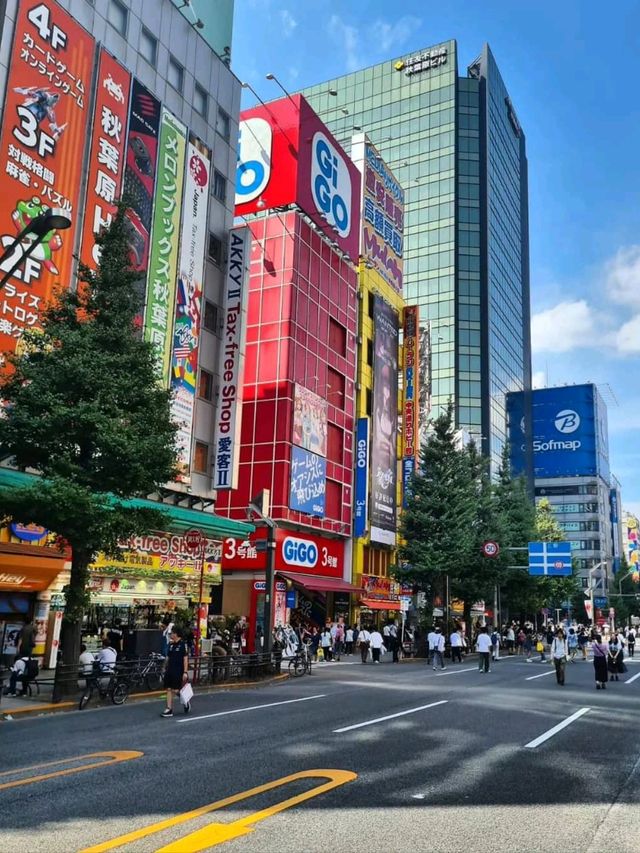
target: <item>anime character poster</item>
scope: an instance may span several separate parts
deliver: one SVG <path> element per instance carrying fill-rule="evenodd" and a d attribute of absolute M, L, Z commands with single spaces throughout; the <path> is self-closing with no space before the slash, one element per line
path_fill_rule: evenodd
<path fill-rule="evenodd" d="M 294 410 L 292 443 L 297 446 L 321 456 L 326 456 L 327 430 L 327 418 L 328 402 L 304 387 L 296 384 L 294 390 Z"/>

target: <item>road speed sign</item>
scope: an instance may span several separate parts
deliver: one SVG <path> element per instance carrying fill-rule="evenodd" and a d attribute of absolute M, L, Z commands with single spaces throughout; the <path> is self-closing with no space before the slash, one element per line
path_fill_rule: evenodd
<path fill-rule="evenodd" d="M 492 540 L 488 540 L 482 544 L 482 552 L 484 556 L 489 557 L 496 557 L 499 553 L 500 548 L 498 543 Z"/>

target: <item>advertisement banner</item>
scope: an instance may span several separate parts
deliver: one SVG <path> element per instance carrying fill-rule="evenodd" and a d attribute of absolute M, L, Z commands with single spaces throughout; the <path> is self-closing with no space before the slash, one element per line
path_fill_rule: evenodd
<path fill-rule="evenodd" d="M 90 567 L 94 571 L 99 571 L 107 568 L 118 569 L 135 574 L 136 570 L 151 571 L 174 571 L 186 574 L 200 574 L 200 556 L 187 546 L 185 536 L 161 532 L 147 535 L 134 536 L 119 543 L 119 553 L 115 558 L 99 553 Z M 222 554 L 222 541 L 206 538 L 204 543 L 205 553 L 205 574 L 218 572 L 214 565 L 220 565 Z"/>
<path fill-rule="evenodd" d="M 354 537 L 358 538 L 364 536 L 368 528 L 369 469 L 369 417 L 365 417 L 357 419 L 356 430 L 356 460 L 354 502 Z"/>
<path fill-rule="evenodd" d="M 352 157 L 360 169 L 362 176 L 362 210 L 360 254 L 382 277 L 398 293 L 402 293 L 403 270 L 404 191 L 375 147 L 364 134 L 358 134 L 352 140 Z"/>
<path fill-rule="evenodd" d="M 359 255 L 360 205 L 360 173 L 326 126 L 301 95 L 295 95 L 243 111 L 240 116 L 236 190 L 236 215 L 240 216 L 295 203 L 353 260 L 357 261 Z"/>
<path fill-rule="evenodd" d="M 418 362 L 419 340 L 418 306 L 408 306 L 404 308 L 403 325 L 403 375 L 404 397 L 402 448 L 403 507 L 406 507 L 409 488 L 410 479 L 417 466 L 419 457 L 419 375 Z"/>
<path fill-rule="evenodd" d="M 71 228 L 59 231 L 51 228 L 7 282 L 0 295 L 0 353 L 14 352 L 24 329 L 38 328 L 41 311 L 50 299 L 55 285 L 69 286 L 72 274 L 74 245 L 80 220 L 77 209 L 82 176 L 95 48 L 94 39 L 66 12 L 51 0 L 38 3 L 21 2 L 19 6 L 8 75 L 0 141 L 0 240 L 4 252 L 34 219 L 49 209 L 61 208 L 71 221 Z M 36 235 L 28 231 L 0 267 L 5 273 L 34 246 Z"/>
<path fill-rule="evenodd" d="M 324 517 L 325 511 L 326 471 L 326 459 L 296 446 L 292 446 L 289 508 L 317 517 Z"/>
<path fill-rule="evenodd" d="M 175 310 L 176 283 L 186 146 L 187 128 L 170 112 L 163 107 L 161 116 L 158 160 L 149 268 L 145 313 L 145 338 L 153 344 L 156 358 L 156 369 L 163 386 L 168 387 L 170 382 L 173 322 Z"/>
<path fill-rule="evenodd" d="M 155 181 L 158 140 L 161 107 L 159 101 L 135 78 L 132 85 L 127 142 L 126 164 L 124 178 L 124 193 L 130 205 L 127 214 L 131 227 L 130 263 L 133 269 L 141 273 L 139 285 L 141 300 L 144 296 L 147 273 Z"/>
<path fill-rule="evenodd" d="M 278 528 L 276 534 L 275 566 L 277 571 L 308 574 L 342 578 L 345 565 L 345 540 L 341 538 L 329 538 L 305 532 L 293 532 Z M 263 528 L 255 531 L 249 539 L 228 538 L 224 540 L 222 554 L 222 568 L 224 572 L 239 571 L 264 571 L 266 566 L 266 551 L 257 549 L 256 543 L 266 538 L 266 532 Z"/>
<path fill-rule="evenodd" d="M 363 592 L 366 598 L 370 599 L 399 601 L 401 596 L 411 596 L 413 589 L 411 585 L 402 584 L 390 578 L 373 575 L 363 574 L 361 577 L 361 584 Z"/>
<path fill-rule="evenodd" d="M 294 394 L 294 408 L 292 441 L 294 445 L 301 447 L 321 456 L 326 456 L 328 402 L 301 385 L 295 383 Z"/>
<path fill-rule="evenodd" d="M 120 198 L 125 165 L 124 152 L 126 137 L 131 77 L 128 71 L 105 50 L 101 48 L 96 87 L 96 97 L 93 118 L 92 138 L 89 159 L 87 188 L 80 261 L 94 271 L 99 261 L 99 247 L 95 245 L 95 236 L 109 226 L 116 211 L 116 203 Z"/>
<path fill-rule="evenodd" d="M 190 483 L 191 448 L 196 388 L 202 295 L 205 266 L 205 253 L 208 230 L 207 214 L 211 164 L 211 151 L 198 138 L 190 133 L 187 149 L 187 164 L 184 195 L 176 305 L 175 310 L 171 372 L 171 387 L 174 393 L 171 410 L 172 418 L 178 425 L 177 439 L 179 472 L 177 479 L 181 482 Z"/>
<path fill-rule="evenodd" d="M 373 415 L 371 461 L 372 483 L 371 540 L 389 545 L 396 545 L 396 509 L 398 386 L 397 380 L 398 360 L 398 317 L 392 307 L 377 295 L 374 299 L 374 362 Z"/>
<path fill-rule="evenodd" d="M 221 364 L 222 384 L 216 411 L 214 449 L 214 459 L 215 471 L 213 488 L 219 490 L 237 489 L 238 477 L 242 404 L 241 394 L 244 369 L 251 237 L 248 226 L 231 230 L 229 237 L 228 265 L 223 296 L 223 342 L 220 360 Z"/>

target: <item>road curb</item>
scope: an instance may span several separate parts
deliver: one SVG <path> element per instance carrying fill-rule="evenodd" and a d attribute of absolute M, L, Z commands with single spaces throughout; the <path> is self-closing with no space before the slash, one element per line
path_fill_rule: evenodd
<path fill-rule="evenodd" d="M 30 714 L 50 714 L 72 710 L 78 708 L 78 702 L 65 701 L 58 703 L 44 703 L 21 708 L 3 710 L 0 706 L 0 721 L 9 721 L 16 716 L 23 717 Z M 194 690 L 196 696 L 209 694 L 224 690 L 230 690 L 251 687 L 258 687 L 289 679 L 288 674 L 280 674 L 264 680 L 247 682 L 241 682 L 208 686 Z M 140 693 L 129 694 L 128 700 L 139 701 L 156 698 L 165 694 L 167 690 L 159 690 Z M 114 708 L 119 706 L 104 705 L 103 708 Z"/>

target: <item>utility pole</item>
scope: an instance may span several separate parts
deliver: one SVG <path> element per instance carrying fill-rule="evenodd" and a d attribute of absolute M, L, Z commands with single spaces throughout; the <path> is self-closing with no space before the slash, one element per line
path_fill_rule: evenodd
<path fill-rule="evenodd" d="M 251 500 L 246 511 L 249 520 L 253 520 L 255 515 L 267 528 L 266 549 L 265 596 L 263 615 L 264 634 L 263 639 L 263 652 L 271 653 L 272 645 L 273 613 L 274 592 L 275 558 L 274 554 L 276 546 L 275 535 L 276 523 L 270 516 L 270 489 L 264 489 Z"/>

